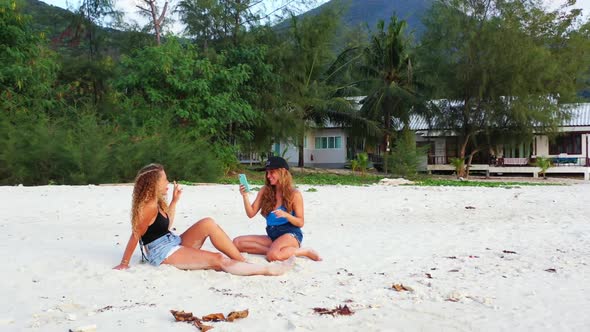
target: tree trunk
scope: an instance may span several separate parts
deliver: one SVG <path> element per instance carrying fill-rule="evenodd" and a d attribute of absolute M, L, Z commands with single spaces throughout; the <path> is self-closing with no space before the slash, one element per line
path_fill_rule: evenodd
<path fill-rule="evenodd" d="M 241 24 L 240 19 L 241 0 L 237 0 L 236 3 L 236 12 L 234 18 L 234 23 L 233 40 L 234 46 L 238 46 L 238 35 L 240 24 Z"/>
<path fill-rule="evenodd" d="M 298 138 L 297 148 L 298 146 L 298 167 L 304 168 L 304 140 L 303 136 L 302 136 Z"/>
<path fill-rule="evenodd" d="M 465 167 L 465 176 L 466 178 L 469 177 L 469 169 L 470 169 L 473 157 L 476 153 L 480 151 L 480 149 L 475 149 L 474 151 L 470 153 L 467 163 Z"/>
<path fill-rule="evenodd" d="M 384 146 L 383 165 L 383 169 L 386 174 L 388 173 L 388 156 L 391 150 L 389 146 L 390 140 L 391 121 L 391 117 L 390 112 L 386 111 L 384 115 L 384 126 L 385 130 L 384 139 Z"/>
<path fill-rule="evenodd" d="M 168 2 L 165 2 L 162 12 L 158 18 L 158 14 L 156 4 L 155 5 L 156 0 L 144 0 L 149 6 L 148 12 L 150 13 L 152 19 L 152 23 L 154 26 L 155 33 L 156 43 L 159 47 L 161 44 L 161 26 L 165 16 L 167 10 Z M 145 9 L 140 7 L 140 9 L 146 10 Z"/>
<path fill-rule="evenodd" d="M 460 153 L 459 154 L 459 158 L 462 158 L 460 159 L 465 160 L 466 150 L 466 148 L 469 142 L 471 135 L 472 134 L 467 134 L 461 147 Z M 466 170 L 464 166 L 457 175 L 458 177 L 462 177 L 466 176 Z M 470 164 L 471 158 L 469 161 L 469 166 Z"/>

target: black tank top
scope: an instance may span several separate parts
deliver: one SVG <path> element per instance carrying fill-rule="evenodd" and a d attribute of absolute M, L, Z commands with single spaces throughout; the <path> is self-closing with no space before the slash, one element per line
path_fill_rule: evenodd
<path fill-rule="evenodd" d="M 160 213 L 158 209 L 158 214 L 155 221 L 150 225 L 144 235 L 141 237 L 143 245 L 146 245 L 155 240 L 166 234 L 170 233 L 169 228 L 169 219 Z"/>

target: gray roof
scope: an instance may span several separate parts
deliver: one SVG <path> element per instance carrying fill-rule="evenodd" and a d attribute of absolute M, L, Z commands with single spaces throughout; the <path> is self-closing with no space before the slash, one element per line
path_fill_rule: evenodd
<path fill-rule="evenodd" d="M 566 109 L 571 115 L 570 119 L 563 122 L 562 127 L 571 127 L 590 126 L 590 103 L 578 103 L 576 104 L 563 104 L 562 107 Z M 417 130 L 440 129 L 442 128 L 430 128 L 426 118 L 419 116 L 413 115 L 410 119 L 410 130 Z"/>
<path fill-rule="evenodd" d="M 426 119 L 426 118 L 420 116 L 414 115 L 412 115 L 410 119 L 410 130 L 426 130 L 430 129 L 430 127 Z"/>
<path fill-rule="evenodd" d="M 590 126 L 590 103 L 580 103 L 576 104 L 565 104 L 569 107 L 571 107 L 571 119 L 564 121 L 563 125 L 564 127 L 577 126 Z"/>

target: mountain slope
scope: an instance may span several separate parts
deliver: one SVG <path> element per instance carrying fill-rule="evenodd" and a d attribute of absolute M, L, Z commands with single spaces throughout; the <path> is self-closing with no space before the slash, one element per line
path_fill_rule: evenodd
<path fill-rule="evenodd" d="M 419 36 L 424 31 L 424 27 L 421 21 L 424 14 L 431 6 L 434 0 L 332 0 L 320 6 L 301 15 L 302 16 L 315 15 L 328 6 L 335 6 L 344 10 L 342 20 L 343 25 L 349 28 L 361 25 L 367 25 L 371 30 L 375 29 L 376 25 L 379 20 L 384 20 L 387 25 L 391 16 L 395 13 L 397 17 L 406 20 L 408 24 L 409 31 L 414 31 Z"/>
<path fill-rule="evenodd" d="M 32 17 L 32 23 L 34 30 L 45 32 L 50 39 L 60 34 L 68 25 L 71 21 L 74 14 L 67 10 L 36 0 L 24 0 L 19 3 L 22 12 Z"/>

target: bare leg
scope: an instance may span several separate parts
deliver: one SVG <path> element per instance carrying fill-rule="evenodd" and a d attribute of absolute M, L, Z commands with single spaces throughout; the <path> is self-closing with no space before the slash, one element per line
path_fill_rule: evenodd
<path fill-rule="evenodd" d="M 204 218 L 193 225 L 182 234 L 180 235 L 182 239 L 182 246 L 191 247 L 199 250 L 208 236 L 209 237 L 213 246 L 231 258 L 238 261 L 245 261 L 245 259 L 227 235 L 216 223 L 212 218 Z"/>
<path fill-rule="evenodd" d="M 252 254 L 257 254 L 266 255 L 272 244 L 272 240 L 268 236 L 260 235 L 248 235 L 246 236 L 241 236 L 234 239 L 233 242 L 240 252 L 246 252 Z"/>
<path fill-rule="evenodd" d="M 298 248 L 297 250 L 296 248 L 294 255 L 298 257 L 306 257 L 312 260 L 317 261 L 322 261 L 322 259 L 320 255 L 314 250 L 310 248 Z"/>
<path fill-rule="evenodd" d="M 282 261 L 288 259 L 293 256 L 303 257 L 307 257 L 315 261 L 321 261 L 321 258 L 317 252 L 310 248 L 300 248 L 298 242 L 292 235 L 288 234 L 284 234 L 274 241 L 269 249 L 267 253 L 267 259 L 270 261 Z"/>
<path fill-rule="evenodd" d="M 281 275 L 291 269 L 294 265 L 294 256 L 292 258 L 283 262 L 277 263 L 272 263 L 268 265 L 264 265 L 234 261 L 230 259 L 226 258 L 227 262 L 223 263 L 222 266 L 223 271 L 236 275 L 248 276 L 251 275 L 261 275 L 276 276 Z"/>
<path fill-rule="evenodd" d="M 294 259 L 289 260 L 278 264 L 274 263 L 266 265 L 246 263 L 230 259 L 219 253 L 215 253 L 188 247 L 182 247 L 164 261 L 163 264 L 168 264 L 176 267 L 180 269 L 190 270 L 211 269 L 219 271 L 224 271 L 231 274 L 244 276 L 257 275 L 263 275 L 274 276 L 281 275 L 293 267 L 294 263 Z"/>

